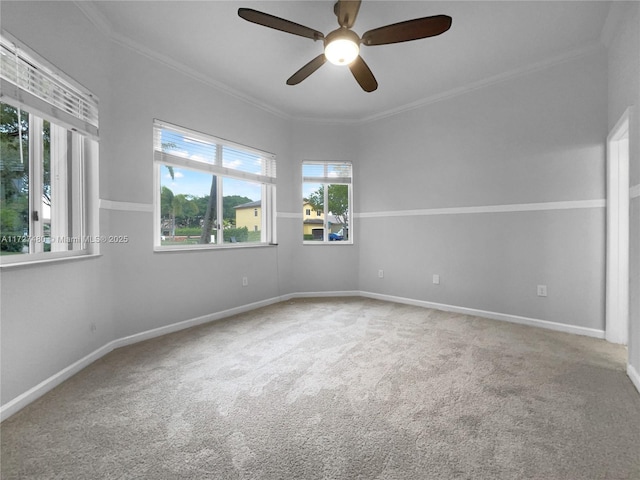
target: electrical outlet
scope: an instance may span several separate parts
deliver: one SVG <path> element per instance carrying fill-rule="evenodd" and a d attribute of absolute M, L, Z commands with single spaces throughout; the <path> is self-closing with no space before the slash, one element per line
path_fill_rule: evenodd
<path fill-rule="evenodd" d="M 384 277 L 384 273 L 383 269 L 379 269 L 378 272 L 378 278 L 382 278 Z"/>
<path fill-rule="evenodd" d="M 541 297 L 547 297 L 547 286 L 545 285 L 538 285 L 537 288 L 537 295 Z"/>
<path fill-rule="evenodd" d="M 248 277 L 244 276 L 243 278 L 242 276 L 242 286 L 244 287 L 248 286 Z"/>
<path fill-rule="evenodd" d="M 436 285 L 440 284 L 440 276 L 438 274 L 434 274 L 433 277 L 433 284 L 437 284 Z"/>

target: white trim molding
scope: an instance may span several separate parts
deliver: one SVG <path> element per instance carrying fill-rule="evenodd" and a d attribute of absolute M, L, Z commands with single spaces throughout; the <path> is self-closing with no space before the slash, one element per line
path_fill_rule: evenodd
<path fill-rule="evenodd" d="M 605 339 L 605 332 L 602 330 L 565 324 L 539 319 L 476 309 L 407 298 L 371 292 L 360 291 L 360 295 L 367 298 L 371 298 L 386 301 L 405 304 L 442 311 L 457 313 L 513 323 L 568 333 L 591 337 L 601 339 Z"/>
<path fill-rule="evenodd" d="M 346 297 L 363 297 L 439 310 L 464 314 L 569 333 L 603 339 L 604 331 L 543 320 L 475 309 L 369 292 L 355 291 L 297 292 L 278 296 L 241 306 L 156 328 L 114 340 L 99 348 L 33 387 L 0 407 L 0 422 L 5 420 L 94 362 L 115 349 L 199 325 L 219 320 L 280 302 L 302 298 Z M 637 388 L 640 384 L 640 379 L 636 371 L 629 365 L 627 370 Z"/>
<path fill-rule="evenodd" d="M 354 214 L 356 218 L 369 218 L 390 217 L 413 216 L 448 215 L 460 214 L 503 213 L 533 211 L 562 210 L 573 209 L 603 208 L 606 207 L 606 200 L 602 199 L 587 200 L 565 201 L 535 203 L 513 204 L 478 206 L 451 207 L 424 209 L 372 212 L 363 212 Z"/>
<path fill-rule="evenodd" d="M 405 104 L 371 115 L 356 116 L 348 118 L 326 118 L 295 115 L 217 80 L 197 69 L 193 68 L 154 49 L 139 43 L 127 36 L 116 31 L 111 23 L 91 2 L 75 0 L 74 4 L 101 33 L 115 43 L 162 64 L 191 78 L 230 96 L 281 118 L 307 122 L 341 125 L 358 125 L 401 114 L 405 112 L 459 96 L 480 89 L 555 66 L 599 51 L 604 48 L 600 41 L 594 41 L 566 51 L 541 61 L 481 79 Z"/>
<path fill-rule="evenodd" d="M 149 213 L 153 213 L 153 204 L 138 203 L 130 202 L 125 202 L 101 199 L 99 201 L 99 208 L 101 209 L 121 211 L 145 212 Z"/>
<path fill-rule="evenodd" d="M 221 82 L 195 69 L 156 50 L 141 44 L 115 30 L 109 21 L 91 2 L 76 0 L 74 4 L 100 32 L 115 43 L 166 66 L 195 80 L 211 87 L 225 94 L 284 119 L 292 119 L 291 115 L 277 108 Z"/>
<path fill-rule="evenodd" d="M 303 217 L 302 213 L 284 212 L 277 212 L 276 217 L 279 218 L 300 219 L 304 218 Z"/>
<path fill-rule="evenodd" d="M 628 375 L 635 387 L 638 391 L 639 394 L 640 392 L 640 373 L 630 364 L 627 365 L 627 370 L 626 370 Z"/>
<path fill-rule="evenodd" d="M 366 123 L 397 115 L 412 110 L 456 97 L 519 77 L 540 71 L 601 51 L 603 47 L 598 40 L 564 52 L 560 54 L 535 63 L 501 73 L 469 83 L 457 88 L 450 89 L 423 99 L 410 103 L 376 114 L 365 117 L 355 121 L 360 124 Z"/>
<path fill-rule="evenodd" d="M 629 264 L 630 246 L 629 241 L 630 215 L 630 198 L 631 190 L 629 186 L 630 169 L 629 146 L 629 133 L 632 108 L 628 107 L 607 137 L 607 168 L 606 175 L 607 197 L 606 234 L 606 306 L 605 317 L 606 339 L 612 343 L 627 344 L 628 340 L 629 320 Z"/>
<path fill-rule="evenodd" d="M 114 340 L 99 348 L 33 387 L 0 407 L 0 422 L 5 420 L 91 364 L 115 349 L 199 325 L 211 322 L 273 304 L 282 301 L 284 297 L 276 297 L 215 313 L 175 323 Z"/>
<path fill-rule="evenodd" d="M 0 407 L 0 422 L 5 420 L 39 398 L 77 373 L 110 352 L 114 349 L 113 344 L 116 342 L 110 342 L 89 354 L 48 378 L 38 384 Z"/>
<path fill-rule="evenodd" d="M 283 301 L 294 299 L 309 298 L 318 298 L 341 297 L 358 297 L 362 296 L 360 291 L 354 291 L 333 291 L 311 292 L 297 292 L 288 294 L 281 297 Z"/>

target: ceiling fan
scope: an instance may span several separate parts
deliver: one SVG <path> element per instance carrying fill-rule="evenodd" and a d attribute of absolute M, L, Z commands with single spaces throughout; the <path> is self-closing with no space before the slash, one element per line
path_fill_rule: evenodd
<path fill-rule="evenodd" d="M 327 60 L 337 65 L 347 65 L 358 83 L 367 93 L 377 89 L 378 84 L 373 74 L 359 53 L 361 45 L 371 46 L 384 45 L 420 39 L 439 35 L 447 31 L 451 26 L 452 18 L 446 15 L 438 15 L 410 20 L 381 27 L 367 31 L 360 37 L 350 29 L 354 25 L 362 0 L 338 0 L 334 7 L 334 12 L 337 17 L 340 27 L 326 35 L 316 30 L 266 13 L 246 8 L 239 8 L 238 15 L 247 21 L 292 34 L 324 42 L 324 52 L 303 66 L 286 81 L 287 85 L 295 85 L 301 82 L 322 66 Z"/>

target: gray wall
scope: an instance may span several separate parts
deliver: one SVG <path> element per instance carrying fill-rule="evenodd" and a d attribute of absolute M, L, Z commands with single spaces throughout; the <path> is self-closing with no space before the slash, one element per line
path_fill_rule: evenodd
<path fill-rule="evenodd" d="M 181 253 L 153 253 L 153 214 L 148 211 L 127 211 L 118 209 L 100 209 L 100 233 L 129 235 L 129 244 L 103 245 L 100 258 L 39 266 L 6 268 L 2 270 L 2 405 L 113 340 L 179 322 L 280 296 L 280 288 L 272 273 L 278 270 L 278 249 L 274 247 Z M 240 101 L 103 37 L 71 2 L 2 2 L 3 28 L 100 96 L 100 198 L 114 202 L 128 202 L 144 209 L 153 204 L 152 146 L 152 122 L 155 117 L 275 153 L 281 172 L 288 172 L 294 165 L 289 155 L 290 121 Z M 249 287 L 241 287 L 242 276 L 249 277 Z"/>
<path fill-rule="evenodd" d="M 1 369 L 0 376 L 2 380 L 1 401 L 4 404 L 109 342 L 113 339 L 113 286 L 111 273 L 114 265 L 107 255 L 94 259 L 0 270 Z M 44 2 L 38 5 L 1 2 L 2 27 L 24 42 L 99 96 L 102 102 L 101 115 L 108 116 L 112 104 L 108 82 L 109 46 L 102 38 L 92 33 L 91 27 L 79 10 L 71 5 Z M 101 231 L 107 230 L 110 226 L 103 218 L 100 224 Z M 92 332 L 92 322 L 98 327 Z"/>
<path fill-rule="evenodd" d="M 607 77 L 605 50 L 598 51 L 534 73 L 359 127 L 361 161 L 357 169 L 359 209 L 361 213 L 360 290 L 603 330 L 604 326 L 604 231 L 605 211 L 603 207 L 496 213 L 464 213 L 432 215 L 433 209 L 594 200 L 604 199 Z M 537 297 L 536 285 L 548 286 L 548 298 Z M 432 274 L 440 275 L 441 284 L 432 284 Z M 379 280 L 377 270 L 383 268 L 385 277 Z"/>
<path fill-rule="evenodd" d="M 362 291 L 559 322 L 587 328 L 604 329 L 604 207 L 431 215 L 438 208 L 600 200 L 604 198 L 604 151 L 608 122 L 616 114 L 606 107 L 625 103 L 629 94 L 611 90 L 611 77 L 618 74 L 601 49 L 579 58 L 392 117 L 357 125 L 304 122 L 283 118 L 246 103 L 112 41 L 99 33 L 71 2 L 1 2 L 3 28 L 100 96 L 100 199 L 130 203 L 146 208 L 153 203 L 152 158 L 152 119 L 157 118 L 276 153 L 278 164 L 278 247 L 178 253 L 153 253 L 152 213 L 105 207 L 100 212 L 101 233 L 130 235 L 129 244 L 104 245 L 101 258 L 2 270 L 1 309 L 2 405 L 113 340 L 179 322 L 294 293 Z M 301 160 L 345 160 L 354 162 L 355 205 L 354 245 L 308 246 L 301 245 Z M 536 297 L 536 284 L 548 284 L 549 297 Z M 622 51 L 626 41 L 623 37 L 609 51 Z M 431 284 L 433 273 L 441 274 L 441 285 Z M 249 276 L 249 287 L 241 288 L 241 276 Z M 383 280 L 376 277 L 380 267 L 386 272 Z M 638 183 L 638 165 L 634 165 L 634 183 Z"/>
<path fill-rule="evenodd" d="M 359 158 L 352 130 L 349 126 L 310 122 L 293 122 L 291 140 L 291 153 L 295 163 L 293 167 L 294 176 L 291 185 L 293 199 L 287 206 L 283 206 L 279 201 L 278 211 L 295 212 L 297 218 L 288 218 L 286 222 L 287 228 L 279 231 L 279 242 L 287 242 L 287 254 L 292 267 L 288 281 L 288 292 L 308 292 L 351 291 L 358 289 L 358 252 L 360 243 L 357 225 L 352 226 L 352 234 L 356 240 L 354 245 L 342 244 L 302 245 L 302 213 L 300 203 L 302 195 L 301 162 L 305 160 L 329 160 L 359 162 Z M 360 207 L 357 203 L 353 206 L 357 212 Z M 278 225 L 285 223 L 283 219 Z"/>
<path fill-rule="evenodd" d="M 287 152 L 286 133 L 289 127 L 288 121 L 217 92 L 208 86 L 127 49 L 114 45 L 110 81 L 114 102 L 112 114 L 101 122 L 104 127 L 101 143 L 104 153 L 101 157 L 108 182 L 101 192 L 101 199 L 152 205 L 153 201 L 153 173 L 151 151 L 153 118 L 159 119 L 231 140 L 277 154 L 280 170 L 287 171 L 291 162 Z M 278 296 L 278 286 L 271 274 L 277 267 L 277 250 L 272 247 L 238 250 L 186 252 L 153 252 L 153 214 L 148 212 L 111 211 L 105 212 L 109 220 L 110 234 L 121 235 L 128 234 L 132 240 L 126 245 L 113 245 L 108 253 L 113 264 L 114 297 L 116 301 L 115 332 L 117 338 L 154 328 Z M 242 288 L 242 276 L 248 276 L 250 286 Z"/>

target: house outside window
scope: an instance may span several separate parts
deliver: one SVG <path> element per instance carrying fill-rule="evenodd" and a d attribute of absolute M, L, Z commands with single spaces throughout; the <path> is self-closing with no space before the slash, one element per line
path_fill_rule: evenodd
<path fill-rule="evenodd" d="M 262 201 L 256 201 L 254 202 L 250 202 L 234 206 L 235 226 L 238 229 L 246 229 L 257 233 L 261 228 L 256 224 L 256 221 L 261 224 L 263 215 L 262 212 Z"/>
<path fill-rule="evenodd" d="M 154 169 L 156 182 L 155 219 L 155 249 L 160 250 L 216 248 L 228 246 L 266 245 L 275 243 L 275 185 L 276 179 L 275 158 L 272 154 L 161 121 L 154 120 Z"/>
<path fill-rule="evenodd" d="M 330 162 L 304 161 L 302 165 L 303 209 L 307 215 L 303 215 L 303 243 L 308 244 L 353 244 L 353 232 L 351 223 L 352 201 L 352 165 L 348 162 Z"/>

